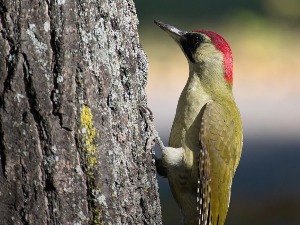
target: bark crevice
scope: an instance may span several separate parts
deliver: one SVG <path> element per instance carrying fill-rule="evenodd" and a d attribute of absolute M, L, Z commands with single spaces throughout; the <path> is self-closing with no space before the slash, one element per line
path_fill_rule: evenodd
<path fill-rule="evenodd" d="M 24 199 L 24 204 L 20 210 L 19 211 L 19 212 L 23 225 L 29 225 L 29 222 L 27 217 L 26 216 L 27 206 L 28 208 L 29 193 L 30 189 L 29 191 L 27 185 L 27 172 L 22 162 L 20 162 L 21 166 L 21 171 L 22 187 L 21 192 L 22 190 L 22 196 Z"/>
<path fill-rule="evenodd" d="M 4 135 L 2 120 L 2 117 L 0 117 L 0 157 L 1 169 L 1 173 L 3 178 L 7 179 L 6 170 L 6 156 L 5 152 Z M 0 176 L 1 178 L 1 174 Z"/>
<path fill-rule="evenodd" d="M 57 197 L 56 190 L 53 179 L 53 172 L 51 164 L 49 160 L 55 156 L 51 152 L 52 143 L 51 138 L 51 129 L 46 120 L 41 113 L 41 110 L 38 105 L 38 98 L 36 92 L 36 88 L 33 83 L 31 70 L 29 61 L 26 54 L 22 52 L 23 60 L 23 80 L 25 89 L 26 97 L 29 107 L 29 111 L 31 114 L 35 123 L 34 125 L 36 128 L 38 135 L 38 142 L 42 151 L 44 164 L 41 169 L 42 169 L 42 173 L 44 178 L 44 186 L 45 196 L 47 200 L 48 204 L 48 208 L 47 212 L 49 213 L 49 220 L 54 222 L 55 225 L 57 221 L 56 210 L 53 210 L 57 207 L 56 202 Z"/>
<path fill-rule="evenodd" d="M 33 0 L 29 1 L 13 0 L 0 1 L 0 50 L 0 82 L 0 223 L 9 225 L 34 224 L 92 225 L 107 224 L 161 224 L 161 216 L 152 150 L 149 146 L 145 148 L 145 143 L 149 133 L 137 107 L 146 97 L 145 89 L 147 77 L 147 59 L 138 41 L 136 13 L 133 0 L 100 1 L 96 0 Z"/>

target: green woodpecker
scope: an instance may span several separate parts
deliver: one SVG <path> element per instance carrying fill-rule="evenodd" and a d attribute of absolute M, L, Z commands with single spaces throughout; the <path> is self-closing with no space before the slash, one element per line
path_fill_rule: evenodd
<path fill-rule="evenodd" d="M 159 21 L 154 21 L 158 26 L 169 34 L 180 47 L 188 60 L 189 68 L 189 75 L 188 80 L 179 98 L 175 117 L 172 127 L 169 142 L 169 147 L 164 147 L 157 134 L 155 138 L 162 148 L 162 158 L 156 160 L 158 173 L 167 177 L 174 197 L 182 211 L 184 225 L 224 225 L 229 205 L 232 180 L 240 159 L 242 147 L 242 125 L 239 112 L 234 99 L 232 91 L 233 73 L 233 63 L 231 50 L 227 42 L 219 35 L 211 31 L 199 30 L 190 32 L 182 31 L 172 26 Z"/>

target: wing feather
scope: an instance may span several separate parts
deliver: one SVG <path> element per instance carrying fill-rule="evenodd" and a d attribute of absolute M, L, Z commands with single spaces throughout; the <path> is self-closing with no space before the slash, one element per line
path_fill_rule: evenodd
<path fill-rule="evenodd" d="M 199 215 L 199 224 L 202 225 L 224 225 L 229 203 L 229 202 L 232 179 L 240 157 L 242 144 L 241 128 L 241 124 L 238 111 L 231 111 L 223 105 L 221 105 L 215 102 L 210 102 L 206 104 L 201 121 L 201 127 L 199 136 L 201 148 L 199 155 L 199 175 L 197 193 L 197 198 L 198 202 L 197 207 Z M 236 132 L 240 129 L 240 133 Z"/>

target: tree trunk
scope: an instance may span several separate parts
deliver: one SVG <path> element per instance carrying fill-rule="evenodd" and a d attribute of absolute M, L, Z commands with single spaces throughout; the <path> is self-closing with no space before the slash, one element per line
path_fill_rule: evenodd
<path fill-rule="evenodd" d="M 145 54 L 139 45 L 135 7 L 133 0 L 0 0 L 0 153 L 0 224 L 11 225 L 26 224 L 59 224 L 63 225 L 96 224 L 161 224 L 161 216 L 153 156 L 154 152 L 145 145 L 149 132 L 137 106 L 145 104 L 145 92 L 147 65 Z"/>

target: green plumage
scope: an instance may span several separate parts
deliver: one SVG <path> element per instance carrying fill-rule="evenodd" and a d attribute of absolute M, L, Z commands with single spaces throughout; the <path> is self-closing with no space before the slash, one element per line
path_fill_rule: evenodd
<path fill-rule="evenodd" d="M 211 222 L 207 224 L 220 225 L 224 224 L 228 208 L 232 181 L 237 166 L 240 158 L 242 147 L 242 128 L 239 111 L 234 101 L 232 94 L 228 94 L 221 96 L 206 92 L 200 77 L 196 74 L 190 74 L 189 79 L 181 95 L 177 108 L 176 114 L 170 136 L 169 146 L 175 148 L 182 147 L 184 150 L 182 167 L 176 169 L 176 176 L 173 171 L 169 169 L 168 179 L 174 196 L 181 208 L 187 225 L 199 224 L 199 219 L 196 200 L 197 196 L 198 181 L 199 177 L 199 166 L 202 159 L 198 157 L 201 150 L 207 154 L 210 162 L 203 165 L 209 165 L 209 168 L 203 168 L 205 172 L 206 178 L 210 178 L 210 196 L 198 196 L 198 198 L 204 197 L 203 205 L 209 199 L 210 209 L 202 210 L 202 214 L 206 214 L 210 211 Z M 209 215 L 203 215 L 204 219 Z M 199 185 L 203 185 L 202 181 Z M 204 189 L 208 187 L 201 187 Z"/>
<path fill-rule="evenodd" d="M 242 148 L 242 125 L 239 111 L 235 103 L 232 91 L 232 83 L 228 83 L 225 72 L 224 57 L 231 57 L 231 53 L 224 54 L 220 49 L 231 50 L 226 41 L 212 32 L 197 33 L 181 31 L 169 25 L 160 22 L 156 22 L 162 29 L 169 33 L 180 46 L 187 57 L 189 64 L 189 77 L 179 99 L 169 141 L 169 147 L 164 148 L 162 152 L 162 159 L 157 161 L 158 171 L 162 171 L 167 176 L 173 195 L 181 209 L 184 219 L 184 225 L 224 225 L 229 205 L 232 180 L 240 159 Z M 221 48 L 223 43 L 226 48 Z M 212 35 L 211 39 L 207 34 Z M 231 59 L 227 62 L 232 62 L 232 57 Z"/>
<path fill-rule="evenodd" d="M 235 104 L 229 103 L 230 102 L 224 103 L 211 102 L 206 105 L 201 122 L 201 127 L 199 135 L 201 144 L 203 151 L 208 153 L 210 162 L 209 171 L 211 193 L 210 194 L 210 211 L 212 224 L 224 224 L 228 208 L 231 188 L 232 181 L 241 153 L 242 142 L 241 129 L 242 129 L 238 111 Z"/>

